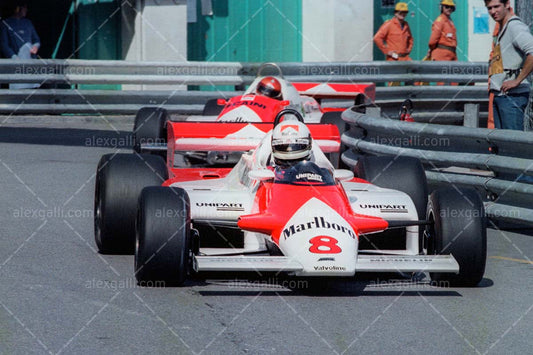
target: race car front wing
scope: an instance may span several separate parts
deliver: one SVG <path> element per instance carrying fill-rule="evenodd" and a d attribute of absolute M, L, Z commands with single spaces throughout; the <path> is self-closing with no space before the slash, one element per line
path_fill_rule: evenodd
<path fill-rule="evenodd" d="M 453 255 L 417 255 L 413 256 L 399 255 L 359 255 L 357 259 L 356 268 L 356 272 L 434 272 L 459 273 L 459 266 Z M 198 272 L 205 271 L 219 271 L 238 272 L 240 271 L 279 272 L 297 273 L 303 271 L 303 266 L 295 260 L 288 257 L 278 256 L 195 256 L 193 263 L 194 270 Z"/>

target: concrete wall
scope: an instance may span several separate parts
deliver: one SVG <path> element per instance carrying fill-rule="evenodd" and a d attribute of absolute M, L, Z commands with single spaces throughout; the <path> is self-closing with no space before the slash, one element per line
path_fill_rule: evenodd
<path fill-rule="evenodd" d="M 186 0 L 138 0 L 131 1 L 131 5 L 126 2 L 122 2 L 122 51 L 124 60 L 137 61 L 187 61 L 187 11 Z M 165 90 L 177 88 L 173 86 L 141 85 L 123 85 L 123 89 L 149 89 L 154 90 L 161 89 Z M 185 85 L 178 88 L 185 89 Z"/>
<path fill-rule="evenodd" d="M 373 2 L 366 0 L 302 0 L 302 33 L 302 58 L 304 62 L 361 61 L 367 61 L 372 60 L 373 14 Z"/>
<path fill-rule="evenodd" d="M 127 1 L 122 3 L 122 35 L 123 43 L 122 52 L 125 60 L 158 61 L 187 61 L 187 9 L 185 0 L 135 0 L 130 7 Z"/>

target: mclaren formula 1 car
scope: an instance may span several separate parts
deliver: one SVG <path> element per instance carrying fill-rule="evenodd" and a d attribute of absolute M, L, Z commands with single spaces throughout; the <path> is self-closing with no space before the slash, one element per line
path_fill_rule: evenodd
<path fill-rule="evenodd" d="M 280 112 L 273 123 L 229 123 L 246 129 L 265 132 L 254 148 L 242 154 L 237 164 L 231 168 L 183 168 L 174 166 L 173 152 L 180 147 L 190 149 L 180 138 L 187 128 L 198 132 L 208 132 L 216 123 L 174 123 L 170 125 L 167 163 L 158 155 L 124 154 L 104 155 L 98 164 L 95 199 L 95 240 L 101 253 L 135 252 L 135 276 L 139 282 L 163 281 L 169 284 L 181 284 L 193 273 L 222 271 L 271 272 L 298 277 L 352 277 L 359 272 L 377 272 L 430 273 L 432 279 L 458 285 L 472 286 L 479 283 L 484 273 L 486 254 L 486 229 L 483 205 L 475 190 L 449 189 L 433 191 L 428 200 L 427 184 L 421 163 L 417 159 L 397 157 L 362 157 L 353 171 L 335 169 L 323 152 L 332 145 L 338 145 L 338 138 L 328 125 L 306 125 L 298 111 L 288 109 Z M 217 138 L 211 140 L 201 138 L 193 144 L 216 144 Z M 241 148 L 247 148 L 251 144 L 245 138 Z M 285 166 L 280 159 L 295 159 Z M 305 155 L 298 152 L 308 149 Z"/>
<path fill-rule="evenodd" d="M 335 124 L 341 134 L 346 126 L 339 115 L 347 107 L 339 107 L 340 103 L 348 103 L 367 104 L 375 99 L 375 84 L 331 83 L 291 83 L 284 78 L 280 68 L 272 63 L 267 63 L 259 68 L 258 75 L 243 94 L 229 99 L 212 99 L 207 102 L 201 115 L 182 117 L 186 122 L 206 122 L 233 123 L 237 122 L 272 123 L 277 114 L 284 109 L 293 109 L 300 112 L 306 123 L 312 123 Z M 163 107 L 146 107 L 139 110 L 135 118 L 133 131 L 134 149 L 138 153 L 159 151 L 163 158 L 167 148 L 168 125 L 171 120 L 168 112 Z M 224 164 L 234 164 L 239 160 L 241 152 L 229 154 L 222 152 L 214 152 L 209 155 L 202 151 L 192 150 L 187 152 L 180 151 L 182 162 L 191 166 L 214 166 Z M 242 138 L 248 133 L 251 140 L 256 140 L 258 131 L 224 131 L 230 137 L 237 135 Z M 319 104 L 323 100 L 334 100 L 330 107 L 324 107 Z M 274 75 L 263 75 L 264 71 L 270 68 L 274 69 Z"/>

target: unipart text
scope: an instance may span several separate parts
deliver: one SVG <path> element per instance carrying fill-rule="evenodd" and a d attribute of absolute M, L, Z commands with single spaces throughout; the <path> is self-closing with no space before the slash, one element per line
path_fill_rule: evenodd
<path fill-rule="evenodd" d="M 408 211 L 406 207 L 406 205 L 399 205 L 379 204 L 359 204 L 360 208 L 365 209 L 380 209 L 382 213 L 383 212 L 392 212 L 407 213 Z"/>
<path fill-rule="evenodd" d="M 242 203 L 221 203 L 223 202 L 217 203 L 209 203 L 197 202 L 196 205 L 198 207 L 214 207 L 218 210 L 239 211 L 245 210 L 244 209 Z"/>

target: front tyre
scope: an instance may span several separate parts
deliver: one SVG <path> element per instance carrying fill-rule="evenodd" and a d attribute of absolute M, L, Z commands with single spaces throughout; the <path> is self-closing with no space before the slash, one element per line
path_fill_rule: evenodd
<path fill-rule="evenodd" d="M 447 188 L 434 191 L 430 196 L 428 204 L 427 219 L 433 223 L 426 228 L 426 240 L 427 254 L 434 255 L 453 255 L 459 265 L 459 274 L 439 273 L 430 273 L 431 280 L 448 282 L 454 286 L 475 286 L 482 280 L 485 269 L 487 249 L 486 222 L 484 207 L 480 197 L 475 189 L 463 189 Z"/>
<path fill-rule="evenodd" d="M 191 268 L 192 260 L 190 230 L 191 221 L 190 214 L 190 203 L 189 198 L 185 190 L 179 188 L 161 187 L 149 187 L 142 190 L 136 223 L 135 275 L 139 285 L 151 286 L 161 282 L 166 286 L 183 284 Z"/>

